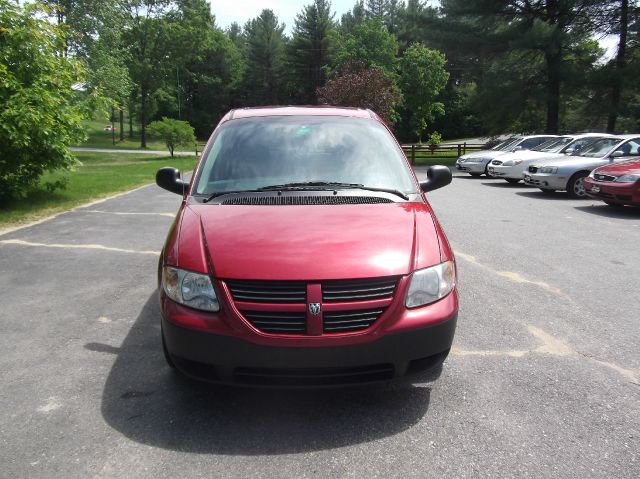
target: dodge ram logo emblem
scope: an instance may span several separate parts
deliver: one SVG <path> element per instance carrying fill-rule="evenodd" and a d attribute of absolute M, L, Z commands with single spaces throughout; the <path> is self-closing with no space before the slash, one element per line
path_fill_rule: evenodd
<path fill-rule="evenodd" d="M 315 316 L 319 314 L 321 310 L 321 306 L 320 303 L 309 303 L 308 308 L 310 313 Z"/>

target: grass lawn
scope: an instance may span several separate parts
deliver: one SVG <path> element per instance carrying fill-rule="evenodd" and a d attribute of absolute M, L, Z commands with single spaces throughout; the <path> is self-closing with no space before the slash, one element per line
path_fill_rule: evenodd
<path fill-rule="evenodd" d="M 125 140 L 119 142 L 119 121 L 114 124 L 116 129 L 115 136 L 115 146 L 112 141 L 112 132 L 103 130 L 106 125 L 110 124 L 108 120 L 85 120 L 83 123 L 87 131 L 88 139 L 85 143 L 76 146 L 99 148 L 134 149 L 140 149 L 140 140 L 138 126 L 134 125 L 134 139 L 129 139 L 128 122 L 125 117 Z M 168 151 L 168 150 L 163 142 L 147 138 L 147 149 L 153 150 Z M 194 149 L 192 145 L 177 148 L 180 150 L 190 150 Z"/>
<path fill-rule="evenodd" d="M 170 157 L 141 154 L 94 153 L 78 152 L 77 157 L 83 164 L 72 172 L 55 172 L 46 174 L 42 179 L 42 184 L 64 178 L 68 178 L 67 188 L 50 193 L 44 188 L 32 192 L 25 198 L 0 205 L 0 229 L 17 224 L 29 222 L 72 208 L 81 204 L 135 188 L 155 181 L 155 173 L 162 166 L 173 166 L 184 172 L 192 170 L 196 162 L 195 157 Z"/>

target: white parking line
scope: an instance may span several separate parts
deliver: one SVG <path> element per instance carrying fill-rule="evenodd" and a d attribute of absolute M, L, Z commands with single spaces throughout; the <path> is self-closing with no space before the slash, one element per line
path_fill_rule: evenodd
<path fill-rule="evenodd" d="M 456 250 L 454 255 L 480 268 L 493 274 L 507 279 L 513 282 L 531 284 L 539 287 L 551 293 L 568 301 L 573 302 L 573 301 L 569 295 L 559 288 L 541 281 L 534 281 L 523 277 L 519 272 L 499 271 L 479 262 L 474 256 L 466 254 Z"/>
<path fill-rule="evenodd" d="M 174 218 L 176 215 L 173 213 L 165 212 L 161 213 L 147 212 L 115 212 L 96 210 L 89 210 L 83 209 L 78 211 L 80 211 L 88 213 L 107 214 L 123 216 L 162 216 Z"/>
<path fill-rule="evenodd" d="M 455 347 L 451 349 L 451 355 L 458 356 L 497 357 L 506 356 L 520 358 L 532 354 L 544 354 L 554 356 L 572 356 L 579 359 L 589 361 L 608 368 L 619 374 L 634 384 L 640 384 L 640 370 L 626 368 L 612 362 L 606 361 L 580 352 L 576 350 L 566 342 L 557 338 L 536 326 L 526 324 L 528 331 L 542 343 L 537 347 L 529 349 L 511 350 L 466 350 Z"/>
<path fill-rule="evenodd" d="M 15 239 L 10 240 L 0 240 L 0 244 L 25 246 L 50 248 L 67 249 L 83 249 L 98 250 L 131 254 L 137 254 L 159 256 L 159 252 L 155 251 L 135 250 L 111 247 L 97 244 L 58 244 L 38 243 Z"/>

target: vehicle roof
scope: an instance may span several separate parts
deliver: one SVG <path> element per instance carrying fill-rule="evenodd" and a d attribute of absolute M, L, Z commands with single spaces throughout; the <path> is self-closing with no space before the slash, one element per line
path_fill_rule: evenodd
<path fill-rule="evenodd" d="M 620 139 L 623 140 L 627 140 L 636 138 L 640 138 L 640 134 L 636 133 L 637 134 L 629 134 L 619 135 L 615 135 L 615 137 Z"/>
<path fill-rule="evenodd" d="M 351 117 L 373 119 L 378 119 L 378 116 L 370 110 L 361 108 L 349 107 L 323 106 L 268 106 L 264 107 L 254 107 L 231 110 L 221 121 L 244 118 L 274 116 L 332 116 Z"/>

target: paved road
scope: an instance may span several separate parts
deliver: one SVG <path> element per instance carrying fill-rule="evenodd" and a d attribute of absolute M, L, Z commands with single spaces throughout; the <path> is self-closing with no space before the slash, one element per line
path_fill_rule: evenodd
<path fill-rule="evenodd" d="M 589 200 L 550 199 L 532 189 L 491 180 L 456 177 L 452 185 L 429 196 L 457 252 L 460 278 L 461 312 L 454 350 L 437 381 L 350 390 L 307 392 L 252 391 L 210 387 L 177 378 L 166 367 L 161 356 L 155 286 L 156 257 L 178 204 L 178 198 L 151 186 L 0 237 L 0 477 L 385 477 L 640 477 L 640 295 L 640 212 L 619 212 Z"/>

